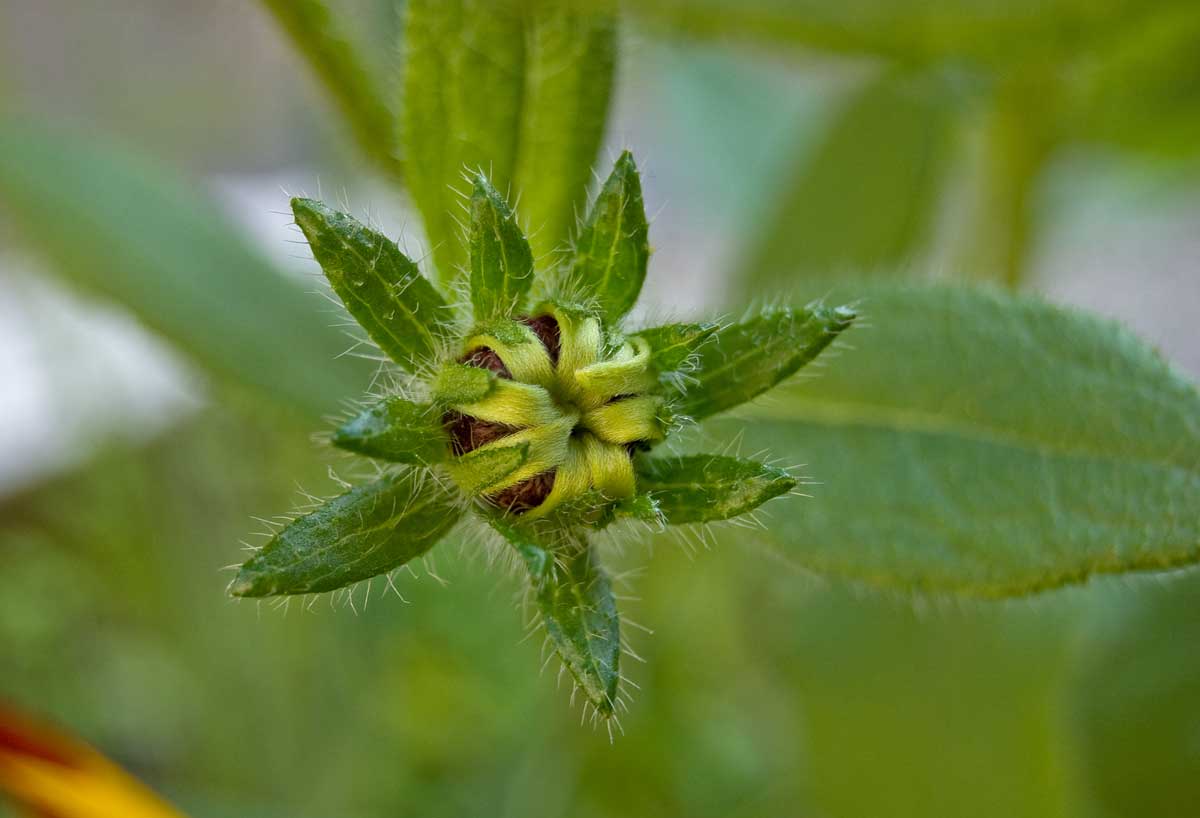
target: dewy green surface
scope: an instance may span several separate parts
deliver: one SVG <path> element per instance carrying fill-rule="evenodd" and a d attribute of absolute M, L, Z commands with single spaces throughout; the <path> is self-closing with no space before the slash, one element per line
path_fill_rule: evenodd
<path fill-rule="evenodd" d="M 337 447 L 366 456 L 394 462 L 417 465 L 427 465 L 443 461 L 449 456 L 448 441 L 440 414 L 431 405 L 414 403 L 398 397 L 391 397 L 372 404 L 338 427 L 333 434 L 331 442 Z"/>
<path fill-rule="evenodd" d="M 1095 574 L 1172 568 L 1200 560 L 1200 397 L 1159 356 L 1116 324 L 1036 302 L 958 288 L 861 287 L 871 326 L 852 334 L 849 350 L 816 381 L 783 389 L 740 424 L 746 450 L 764 449 L 788 462 L 802 462 L 815 481 L 814 500 L 776 507 L 763 538 L 778 545 L 790 558 L 814 570 L 911 590 L 951 591 L 995 596 L 1027 593 L 1082 580 Z M 734 432 L 734 424 L 714 424 L 718 436 Z"/>
<path fill-rule="evenodd" d="M 609 578 L 601 567 L 596 549 L 588 544 L 586 537 L 568 534 L 535 535 L 531 530 L 495 520 L 493 527 L 519 554 L 528 572 L 534 599 L 542 617 L 546 632 L 578 686 L 599 714 L 612 715 L 617 705 L 620 670 L 620 621 Z"/>
<path fill-rule="evenodd" d="M 699 420 L 752 400 L 791 376 L 821 353 L 831 342 L 853 322 L 856 313 L 845 307 L 831 307 L 816 304 L 800 309 L 767 310 L 744 321 L 723 326 L 712 335 L 711 341 L 700 346 L 695 359 L 695 367 L 684 384 L 682 398 L 673 406 L 678 412 Z"/>
<path fill-rule="evenodd" d="M 289 524 L 242 566 L 229 591 L 236 596 L 250 597 L 330 591 L 390 571 L 427 552 L 458 520 L 455 495 L 437 481 L 409 472 L 389 475 L 354 488 Z"/>
<path fill-rule="evenodd" d="M 645 458 L 636 463 L 639 488 L 653 497 L 667 522 L 673 524 L 696 523 L 728 519 L 754 510 L 767 501 L 786 493 L 796 486 L 796 479 L 784 470 L 749 460 L 717 455 L 695 455 L 679 457 Z"/>
<path fill-rule="evenodd" d="M 421 274 L 416 264 L 401 253 L 394 241 L 315 200 L 297 198 L 292 200 L 293 213 L 326 277 L 340 299 L 375 344 L 400 366 L 410 370 L 420 361 L 429 359 L 442 352 L 450 313 L 442 296 Z"/>

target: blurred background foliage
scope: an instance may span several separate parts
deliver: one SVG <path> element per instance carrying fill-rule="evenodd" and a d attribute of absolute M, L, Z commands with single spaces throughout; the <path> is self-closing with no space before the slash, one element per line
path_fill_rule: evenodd
<path fill-rule="evenodd" d="M 268 13 L 250 3 L 2 1 L 0 13 L 0 361 L 0 696 L 78 731 L 196 816 L 605 815 L 772 816 L 1188 816 L 1200 800 L 1200 574 L 1107 580 L 1026 600 L 991 603 L 905 596 L 817 579 L 784 560 L 751 532 L 725 531 L 708 550 L 666 539 L 626 546 L 613 559 L 630 572 L 631 616 L 655 632 L 630 634 L 645 663 L 629 671 L 641 689 L 617 745 L 579 725 L 550 672 L 531 680 L 541 646 L 522 639 L 522 613 L 499 614 L 519 584 L 492 571 L 477 543 L 413 576 L 401 574 L 392 592 L 280 608 L 227 601 L 220 566 L 235 562 L 258 514 L 286 511 L 303 488 L 328 494 L 344 461 L 308 443 L 322 416 L 365 387 L 371 367 L 350 356 L 319 366 L 347 347 L 306 278 L 316 273 L 286 230 L 284 187 L 346 200 L 396 231 L 418 221 L 360 146 L 368 124 L 344 129 L 327 94 Z M 792 292 L 802 301 L 859 279 L 977 278 L 1118 316 L 1157 343 L 1193 378 L 1200 369 L 1197 223 L 1200 219 L 1200 11 L 1194 3 L 1111 0 L 1024 2 L 646 0 L 627 7 L 606 151 L 630 145 L 644 156 L 656 254 L 644 312 L 689 312 Z M 399 29 L 390 1 L 355 0 L 340 19 L 374 75 L 392 76 Z M 880 476 L 839 472 L 837 448 L 814 441 L 785 452 L 832 482 L 796 512 Z M 421 255 L 422 237 L 406 228 L 403 241 Z"/>

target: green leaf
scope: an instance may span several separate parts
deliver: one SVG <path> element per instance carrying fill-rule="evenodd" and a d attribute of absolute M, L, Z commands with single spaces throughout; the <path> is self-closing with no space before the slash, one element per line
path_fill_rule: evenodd
<path fill-rule="evenodd" d="M 642 0 L 622 7 L 641 22 L 670 33 L 720 41 L 793 48 L 808 53 L 814 50 L 853 55 L 876 55 L 912 65 L 946 59 L 1003 66 L 1061 50 L 1065 41 L 1098 48 L 1097 38 L 1119 32 L 1139 16 L 1146 17 L 1161 11 L 1164 3 L 1128 3 L 1121 0 L 1099 0 L 1083 3 L 1072 0 L 1014 0 L 1006 3 L 976 2 L 933 3 L 928 0 L 861 0 L 839 4 L 816 0 Z M 1063 31 L 1071 31 L 1071 38 L 1063 38 Z"/>
<path fill-rule="evenodd" d="M 781 504 L 764 536 L 811 570 L 898 588 L 999 596 L 1027 593 L 1082 581 L 1095 574 L 1167 569 L 1200 561 L 1200 395 L 1152 351 L 1116 324 L 1030 300 L 963 289 L 873 287 L 860 292 L 871 309 L 872 328 L 855 336 L 855 347 L 809 385 L 780 389 L 771 404 L 755 408 L 748 423 L 736 425 L 749 449 L 763 447 L 775 457 L 805 464 L 818 483 L 813 501 Z M 734 434 L 735 424 L 715 424 L 713 434 Z"/>
<path fill-rule="evenodd" d="M 397 397 L 391 397 L 374 404 L 337 428 L 331 441 L 337 447 L 363 455 L 395 462 L 417 465 L 426 465 L 441 462 L 449 456 L 449 441 L 443 427 L 439 413 L 433 406 L 419 404 Z"/>
<path fill-rule="evenodd" d="M 571 269 L 571 278 L 588 294 L 594 296 L 602 317 L 610 323 L 616 322 L 632 308 L 642 288 L 649 256 L 648 229 L 637 168 L 629 151 L 625 151 L 619 157 L 582 226 L 575 248 L 575 254 Z"/>
<path fill-rule="evenodd" d="M 612 14 L 584 12 L 580 3 L 564 3 L 553 0 L 529 0 L 526 22 L 526 66 L 519 149 L 514 188 L 518 192 L 523 220 L 532 230 L 530 240 L 537 258 L 560 248 L 569 238 L 575 226 L 575 214 L 584 211 L 591 170 L 604 134 L 616 63 L 616 25 Z"/>
<path fill-rule="evenodd" d="M 788 378 L 813 359 L 853 322 L 856 313 L 848 307 L 828 307 L 818 303 L 799 309 L 768 310 L 749 320 L 721 327 L 712 337 L 712 341 L 699 348 L 697 366 L 685 391 L 673 408 L 678 412 L 698 420 L 750 401 Z"/>
<path fill-rule="evenodd" d="M 476 321 L 481 322 L 509 316 L 521 311 L 533 280 L 533 258 L 531 249 L 509 206 L 482 173 L 477 173 L 470 205 L 469 249 L 471 297 Z"/>
<path fill-rule="evenodd" d="M 454 216 L 460 206 L 454 190 L 465 168 L 485 170 L 498 189 L 509 190 L 516 162 L 525 79 L 525 39 L 519 2 L 515 0 L 409 0 L 404 41 L 404 109 L 402 121 L 406 184 L 422 216 L 441 282 L 452 281 L 467 260 Z"/>
<path fill-rule="evenodd" d="M 387 572 L 429 551 L 461 518 L 456 495 L 437 481 L 415 472 L 387 476 L 354 488 L 289 524 L 242 566 L 229 591 L 233 596 L 252 597 L 330 591 Z"/>
<path fill-rule="evenodd" d="M 652 371 L 662 374 L 690 369 L 698 360 L 692 355 L 719 330 L 720 324 L 706 322 L 704 323 L 676 323 L 642 330 L 631 336 L 644 339 L 649 345 L 651 350 L 649 367 Z"/>
<path fill-rule="evenodd" d="M 323 0 L 262 0 L 285 30 L 333 99 L 363 152 L 387 174 L 396 178 L 400 174 L 393 115 L 386 104 L 384 94 L 375 81 L 367 62 L 339 25 L 335 14 Z"/>
<path fill-rule="evenodd" d="M 451 460 L 446 467 L 457 485 L 466 493 L 472 495 L 486 493 L 489 489 L 502 481 L 528 462 L 530 455 L 530 443 L 524 443 L 519 445 L 478 449 Z"/>
<path fill-rule="evenodd" d="M 443 351 L 450 312 L 442 296 L 390 239 L 368 228 L 346 214 L 335 211 L 315 200 L 294 198 L 291 204 L 296 221 L 306 237 L 314 255 L 334 290 L 351 314 L 383 352 L 399 365 L 409 370 L 436 357 Z"/>
<path fill-rule="evenodd" d="M 813 148 L 802 153 L 769 217 L 745 257 L 743 279 L 755 288 L 782 289 L 807 276 L 825 276 L 840 270 L 860 275 L 898 275 L 928 237 L 945 171 L 954 119 L 945 82 L 888 74 L 855 93 L 821 141 Z"/>
<path fill-rule="evenodd" d="M 820 815 L 902 818 L 950 818 L 969 812 L 972 818 L 1039 818 L 1076 814 L 1073 782 L 1064 780 L 1062 761 L 1074 755 L 1061 719 L 1065 693 L 1061 681 L 1069 666 L 1074 641 L 1072 596 L 1052 595 L 1021 605 L 956 604 L 914 605 L 911 599 L 831 582 L 818 584 L 786 573 L 763 585 L 764 595 L 782 598 L 774 603 L 756 601 L 757 622 L 783 618 L 777 644 L 763 664 L 789 681 L 796 706 L 783 723 L 803 735 L 811 762 L 813 811 Z"/>
<path fill-rule="evenodd" d="M 529 532 L 495 520 L 492 525 L 520 554 L 528 570 L 534 594 L 546 631 L 560 658 L 597 713 L 604 717 L 612 715 L 618 699 L 620 646 L 619 617 L 609 578 L 600 566 L 594 547 L 590 546 L 582 533 L 561 530 L 543 535 L 544 545 Z"/>
<path fill-rule="evenodd" d="M 669 524 L 701 523 L 728 519 L 752 511 L 767 501 L 786 493 L 795 487 L 797 480 L 784 470 L 760 463 L 735 457 L 712 455 L 693 455 L 684 457 L 638 458 L 635 464 L 639 491 L 649 493 L 657 503 L 658 509 Z"/>
<path fill-rule="evenodd" d="M 1080 653 L 1082 658 L 1063 698 L 1077 746 L 1082 782 L 1105 816 L 1117 818 L 1176 814 L 1181 804 L 1196 804 L 1200 798 L 1200 759 L 1195 740 L 1200 724 L 1200 653 L 1196 649 L 1200 635 L 1200 574 L 1192 572 L 1171 582 L 1138 583 L 1135 590 L 1127 586 L 1105 594 Z"/>
<path fill-rule="evenodd" d="M 84 138 L 32 123 L 0 118 L 0 203 L 31 248 L 43 254 L 71 284 L 116 301 L 211 372 L 251 386 L 270 399 L 316 418 L 334 410 L 345 395 L 360 393 L 372 369 L 358 360 L 333 361 L 349 345 L 315 297 L 294 285 L 252 248 L 202 192 L 205 186 L 92 134 Z"/>

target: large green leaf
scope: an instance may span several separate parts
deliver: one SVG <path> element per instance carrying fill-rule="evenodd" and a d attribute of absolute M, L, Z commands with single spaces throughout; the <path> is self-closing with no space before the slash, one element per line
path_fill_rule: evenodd
<path fill-rule="evenodd" d="M 396 152 L 396 140 L 394 118 L 366 60 L 338 23 L 337 15 L 324 0 L 262 0 L 285 30 L 334 100 L 363 152 L 389 175 L 399 176 L 400 165 Z"/>
<path fill-rule="evenodd" d="M 744 279 L 754 286 L 784 288 L 803 278 L 846 271 L 863 275 L 897 275 L 927 238 L 943 176 L 954 118 L 945 83 L 888 74 L 855 93 L 822 140 L 811 150 L 802 153 L 778 201 L 746 255 Z"/>
<path fill-rule="evenodd" d="M 581 3 L 564 3 L 557 0 L 528 0 L 526 31 L 526 66 L 519 154 L 515 174 L 515 188 L 519 192 L 522 217 L 531 229 L 530 239 L 537 257 L 557 249 L 568 239 L 575 226 L 576 214 L 583 211 L 592 168 L 605 130 L 616 59 L 616 34 L 614 17 L 604 12 L 583 12 Z"/>
<path fill-rule="evenodd" d="M 853 334 L 853 347 L 813 383 L 782 389 L 773 401 L 754 410 L 742 444 L 806 466 L 818 483 L 811 502 L 780 504 L 765 537 L 783 547 L 791 558 L 814 570 L 894 587 L 999 596 L 1026 593 L 1083 580 L 1094 574 L 1165 569 L 1200 561 L 1200 395 L 1153 352 L 1116 324 L 1029 300 L 964 289 L 877 287 L 863 290 L 872 327 Z"/>
<path fill-rule="evenodd" d="M 411 0 L 406 7 L 404 99 L 402 122 L 406 185 L 421 213 L 441 279 L 448 282 L 467 260 L 457 223 L 463 210 L 454 189 L 464 189 L 463 171 L 484 171 L 501 192 L 510 191 L 517 154 L 525 64 L 525 37 L 518 0 Z"/>
<path fill-rule="evenodd" d="M 230 589 L 232 595 L 246 597 L 313 593 L 333 590 L 385 573 L 425 553 L 449 531 L 462 515 L 455 509 L 456 495 L 438 480 L 415 472 L 387 475 L 375 481 L 354 488 L 287 525 L 242 566 Z"/>
<path fill-rule="evenodd" d="M 350 346 L 318 299 L 286 279 L 248 245 L 204 194 L 200 184 L 90 134 L 85 140 L 38 124 L 0 119 L 0 205 L 19 230 L 18 236 L 46 256 L 71 283 L 121 302 L 142 321 L 214 372 L 252 386 L 271 398 L 316 417 L 336 409 L 339 401 L 361 391 L 371 370 L 357 360 L 333 361 Z"/>
<path fill-rule="evenodd" d="M 696 419 L 701 419 L 750 401 L 784 381 L 818 356 L 838 335 L 849 327 L 855 318 L 854 311 L 846 307 L 828 307 L 819 303 L 798 309 L 767 310 L 745 321 L 721 327 L 697 353 L 697 365 L 684 386 L 685 390 L 673 407 L 678 412 Z"/>
<path fill-rule="evenodd" d="M 1128 587 L 1110 591 L 1094 619 L 1079 667 L 1065 698 L 1082 762 L 1080 769 L 1087 790 L 1100 807 L 1099 814 L 1116 818 L 1181 814 L 1180 807 L 1200 802 L 1200 695 L 1200 574 L 1192 572 L 1170 583 L 1141 583 L 1135 596 Z"/>
<path fill-rule="evenodd" d="M 503 195 L 521 203 L 521 218 L 529 228 L 535 256 L 542 256 L 566 242 L 584 198 L 593 161 L 604 131 L 615 64 L 615 26 L 609 9 L 541 0 L 452 0 L 445 2 L 414 0 L 408 4 L 405 38 L 404 108 L 402 126 L 408 187 L 422 215 L 441 278 L 450 281 L 467 262 L 457 226 L 462 208 L 455 190 L 465 190 L 462 174 L 484 171 Z"/>
<path fill-rule="evenodd" d="M 788 724 L 803 734 L 815 814 L 852 818 L 922 818 L 970 815 L 974 818 L 1040 818 L 1070 814 L 1072 790 L 1065 769 L 1070 758 L 1057 709 L 1076 616 L 1073 601 L 1057 594 L 1022 606 L 956 604 L 922 608 L 888 594 L 870 594 L 837 585 L 800 595 L 784 609 L 792 634 L 777 651 L 772 667 L 793 680 L 798 716 Z M 764 614 L 780 615 L 764 605 Z"/>
<path fill-rule="evenodd" d="M 405 256 L 393 241 L 344 214 L 311 199 L 293 198 L 292 209 L 297 223 L 307 239 L 313 254 L 339 298 L 375 344 L 396 363 L 410 371 L 432 360 L 443 351 L 448 323 L 452 316 L 445 301 L 433 285 L 422 276 L 416 264 Z"/>

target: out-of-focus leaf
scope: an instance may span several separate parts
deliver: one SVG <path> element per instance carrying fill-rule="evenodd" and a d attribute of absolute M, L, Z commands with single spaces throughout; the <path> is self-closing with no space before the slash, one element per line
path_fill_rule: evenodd
<path fill-rule="evenodd" d="M 642 0 L 624 5 L 629 13 L 672 34 L 852 54 L 871 54 L 913 63 L 959 58 L 991 64 L 1015 63 L 1028 56 L 1074 45 L 1111 32 L 1154 12 L 1162 3 L 1141 3 L 1136 0 L 1016 0 L 1004 3 L 975 0 L 940 2 L 933 0 L 853 0 L 836 4 L 819 0 Z"/>
<path fill-rule="evenodd" d="M 317 417 L 335 409 L 342 397 L 360 392 L 371 370 L 359 361 L 333 361 L 349 344 L 316 298 L 284 278 L 231 228 L 197 183 L 92 136 L 82 139 L 39 125 L 9 119 L 0 121 L 0 204 L 33 248 L 44 254 L 71 283 L 121 302 L 147 324 L 214 372 L 252 386 L 270 398 Z"/>
<path fill-rule="evenodd" d="M 363 152 L 390 176 L 399 177 L 400 165 L 396 153 L 396 140 L 393 115 L 365 60 L 338 24 L 336 16 L 324 0 L 262 0 L 285 30 L 334 100 Z"/>
<path fill-rule="evenodd" d="M 497 520 L 493 525 L 519 553 L 529 573 L 535 599 L 547 633 L 561 659 L 595 711 L 606 717 L 613 714 L 618 696 L 620 647 L 619 618 L 609 579 L 599 564 L 595 549 L 588 544 L 584 535 L 568 532 L 549 534 L 545 545 L 533 539 L 527 531 Z"/>
<path fill-rule="evenodd" d="M 1002 283 L 1015 290 L 1023 280 L 1034 227 L 1034 204 L 1037 183 L 1048 158 L 1059 140 L 1059 124 L 1062 88 L 1056 74 L 1037 64 L 1010 72 L 995 91 L 988 112 L 983 118 L 982 148 L 970 218 L 952 244 L 958 266 L 974 278 Z"/>
<path fill-rule="evenodd" d="M 635 464 L 639 491 L 650 493 L 668 524 L 683 524 L 724 520 L 750 512 L 764 503 L 789 491 L 796 486 L 796 480 L 785 470 L 749 460 L 720 455 L 694 455 L 679 457 L 639 458 Z"/>
<path fill-rule="evenodd" d="M 1088 65 L 1078 109 L 1071 118 L 1072 135 L 1084 141 L 1101 141 L 1168 156 L 1195 156 L 1200 149 L 1200 11 L 1194 4 L 1186 3 L 1155 15 L 1129 31 L 1112 47 L 1102 50 Z"/>
<path fill-rule="evenodd" d="M 927 237 L 945 170 L 954 116 L 945 82 L 888 74 L 857 92 L 820 143 L 802 155 L 773 210 L 747 254 L 742 278 L 752 286 L 781 290 L 804 278 L 847 272 L 862 275 L 897 275 Z"/>
<path fill-rule="evenodd" d="M 484 171 L 499 191 L 520 204 L 520 215 L 530 229 L 531 243 L 537 256 L 558 248 L 567 238 L 586 191 L 589 175 L 605 126 L 615 62 L 615 31 L 609 8 L 538 0 L 449 0 L 418 0 L 408 3 L 405 49 L 403 136 L 408 187 L 421 212 L 441 279 L 448 282 L 466 263 L 455 219 L 461 206 L 454 191 L 462 188 L 462 172 Z"/>
<path fill-rule="evenodd" d="M 290 523 L 242 566 L 229 591 L 235 596 L 252 597 L 330 591 L 385 573 L 425 553 L 443 537 L 460 518 L 454 493 L 437 480 L 421 478 L 414 472 L 386 476 L 356 487 Z"/>
<path fill-rule="evenodd" d="M 847 307 L 827 307 L 820 303 L 799 309 L 769 310 L 745 321 L 724 326 L 699 350 L 696 369 L 691 375 L 683 393 L 673 407 L 678 413 L 701 419 L 750 401 L 790 377 L 820 354 L 838 335 L 849 327 L 855 318 L 855 312 Z"/>
<path fill-rule="evenodd" d="M 1116 818 L 1180 815 L 1200 798 L 1200 684 L 1200 574 L 1192 573 L 1171 583 L 1140 586 L 1135 598 L 1128 588 L 1122 589 L 1098 615 L 1080 669 L 1065 697 L 1072 720 L 1072 737 L 1079 741 L 1085 789 L 1100 807 L 1099 814 Z"/>
<path fill-rule="evenodd" d="M 455 189 L 461 187 L 464 169 L 484 171 L 500 191 L 509 192 L 516 162 L 525 79 L 525 35 L 518 0 L 410 0 L 406 11 L 404 87 L 403 139 L 406 185 L 421 213 L 441 281 L 450 281 L 464 265 L 467 257 L 455 219 L 462 211 Z"/>
<path fill-rule="evenodd" d="M 632 308 L 642 288 L 650 252 L 647 223 L 638 172 L 631 153 L 625 150 L 619 157 L 592 206 L 578 237 L 570 273 L 575 282 L 588 294 L 595 297 L 600 312 L 608 322 L 616 322 Z"/>
<path fill-rule="evenodd" d="M 908 600 L 834 586 L 811 594 L 788 609 L 794 636 L 775 659 L 776 671 L 793 677 L 800 714 L 794 726 L 806 736 L 806 756 L 815 813 L 829 816 L 911 818 L 968 814 L 982 818 L 1032 818 L 1071 814 L 1072 794 L 1064 769 L 1069 757 L 1057 711 L 1075 618 L 1073 601 L 1056 594 L 1029 606 L 941 604 L 918 609 Z"/>
<path fill-rule="evenodd" d="M 520 310 L 533 282 L 533 258 L 529 243 L 516 221 L 512 210 L 481 172 L 476 177 L 470 204 L 469 248 L 471 296 L 476 321 L 483 322 L 511 315 Z"/>
<path fill-rule="evenodd" d="M 431 283 L 422 276 L 416 264 L 406 257 L 392 240 L 368 228 L 346 214 L 335 211 L 315 200 L 294 198 L 291 203 L 296 222 L 306 237 L 314 255 L 334 290 L 349 311 L 381 350 L 400 366 L 410 370 L 421 362 L 433 359 L 441 352 L 450 315 L 445 301 Z"/>
<path fill-rule="evenodd" d="M 398 397 L 391 397 L 373 404 L 336 429 L 331 441 L 337 447 L 360 454 L 390 461 L 418 465 L 425 465 L 439 462 L 449 455 L 449 442 L 441 421 L 441 413 L 429 405 L 418 404 Z"/>
<path fill-rule="evenodd" d="M 870 310 L 871 327 L 853 335 L 854 352 L 843 355 L 811 386 L 783 388 L 743 426 L 746 447 L 805 464 L 819 484 L 812 502 L 780 504 L 764 537 L 784 547 L 790 558 L 814 570 L 893 587 L 996 596 L 1021 594 L 1078 582 L 1096 574 L 1171 568 L 1200 561 L 1200 395 L 1152 351 L 1116 324 L 1028 300 L 965 289 L 876 287 L 860 291 Z"/>
<path fill-rule="evenodd" d="M 576 214 L 583 211 L 593 163 L 604 134 L 616 62 L 616 35 L 614 18 L 604 11 L 587 12 L 581 3 L 563 3 L 556 0 L 529 0 L 526 27 L 526 66 L 518 161 L 514 185 L 520 196 L 521 216 L 531 230 L 530 241 L 538 258 L 559 248 L 574 230 Z"/>

